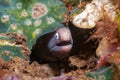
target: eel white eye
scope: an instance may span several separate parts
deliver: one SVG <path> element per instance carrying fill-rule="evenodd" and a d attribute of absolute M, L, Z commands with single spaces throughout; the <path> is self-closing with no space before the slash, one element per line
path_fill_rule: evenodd
<path fill-rule="evenodd" d="M 55 39 L 59 39 L 59 33 L 56 33 L 55 35 Z"/>

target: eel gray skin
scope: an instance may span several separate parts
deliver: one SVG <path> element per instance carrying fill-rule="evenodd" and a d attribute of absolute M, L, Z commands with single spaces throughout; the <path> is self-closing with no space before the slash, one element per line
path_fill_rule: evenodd
<path fill-rule="evenodd" d="M 31 50 L 31 54 L 30 57 L 31 61 L 34 61 L 35 60 L 39 62 L 40 63 L 42 61 L 53 62 L 58 60 L 62 60 L 64 58 L 68 56 L 72 48 L 73 42 L 73 40 L 71 34 L 70 29 L 66 27 L 63 27 L 59 28 L 55 31 L 44 35 L 40 37 L 36 40 L 36 42 L 33 46 Z"/>

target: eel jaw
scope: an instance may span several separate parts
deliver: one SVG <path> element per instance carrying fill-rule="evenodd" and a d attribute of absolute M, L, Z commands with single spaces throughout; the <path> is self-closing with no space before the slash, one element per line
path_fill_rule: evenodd
<path fill-rule="evenodd" d="M 72 41 L 70 40 L 68 41 L 62 41 L 58 43 L 55 44 L 57 45 L 55 45 L 50 49 L 52 53 L 51 54 L 56 57 L 61 59 L 69 55 L 70 50 L 71 52 L 72 46 Z"/>

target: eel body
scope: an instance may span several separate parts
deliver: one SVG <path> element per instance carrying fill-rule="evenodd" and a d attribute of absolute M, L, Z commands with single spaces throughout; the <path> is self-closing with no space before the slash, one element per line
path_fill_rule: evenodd
<path fill-rule="evenodd" d="M 53 32 L 46 34 L 40 37 L 36 40 L 36 42 L 31 51 L 32 52 L 30 56 L 30 58 L 34 60 L 34 59 L 39 62 L 41 60 L 49 62 L 53 62 L 56 61 L 61 60 L 69 56 L 74 55 L 80 53 L 86 53 L 84 52 L 88 51 L 88 53 L 90 53 L 89 51 L 92 51 L 93 50 L 95 45 L 94 46 L 94 41 L 90 41 L 86 42 L 89 38 L 91 34 L 89 33 L 91 32 L 95 29 L 94 28 L 90 29 L 81 29 L 76 27 L 71 23 L 69 23 L 69 28 L 65 27 L 62 27 Z"/>

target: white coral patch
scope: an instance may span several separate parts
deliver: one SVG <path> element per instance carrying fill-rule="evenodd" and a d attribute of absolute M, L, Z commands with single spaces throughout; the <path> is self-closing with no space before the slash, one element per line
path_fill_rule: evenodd
<path fill-rule="evenodd" d="M 55 20 L 51 17 L 46 17 L 47 24 L 51 24 L 55 22 Z"/>
<path fill-rule="evenodd" d="M 116 11 L 114 10 L 116 10 L 116 6 L 109 0 L 93 0 L 91 3 L 86 5 L 85 10 L 81 13 L 74 17 L 73 22 L 73 24 L 77 27 L 86 29 L 84 28 L 89 28 L 87 29 L 95 27 L 97 21 L 101 19 L 103 15 L 103 13 L 105 13 L 109 16 L 107 17 L 110 17 L 113 21 L 116 15 Z"/>
<path fill-rule="evenodd" d="M 22 17 L 24 17 L 28 16 L 28 14 L 26 10 L 24 9 L 21 14 Z"/>
<path fill-rule="evenodd" d="M 30 19 L 26 19 L 28 20 L 25 20 L 24 24 L 27 26 L 29 26 L 33 23 L 32 22 Z"/>
<path fill-rule="evenodd" d="M 42 22 L 41 20 L 35 20 L 34 25 L 36 27 L 40 26 Z"/>
<path fill-rule="evenodd" d="M 37 29 L 32 33 L 37 36 L 38 35 L 41 33 L 41 29 Z"/>
<path fill-rule="evenodd" d="M 7 41 L 0 40 L 0 47 L 2 45 L 6 45 L 15 46 L 15 44 L 13 43 L 11 43 Z"/>
<path fill-rule="evenodd" d="M 17 9 L 21 9 L 23 4 L 20 2 L 16 4 Z"/>
<path fill-rule="evenodd" d="M 41 3 L 36 3 L 33 7 L 32 12 L 32 16 L 34 19 L 39 18 L 47 14 L 48 13 L 48 9 L 47 9 L 46 5 L 45 5 Z"/>
<path fill-rule="evenodd" d="M 1 21 L 4 23 L 9 21 L 10 20 L 9 17 L 10 19 L 9 15 L 4 15 L 1 17 Z"/>
<path fill-rule="evenodd" d="M 10 28 L 13 30 L 16 30 L 17 26 L 17 25 L 13 23 L 14 24 L 10 24 Z"/>
<path fill-rule="evenodd" d="M 17 30 L 17 32 L 19 35 L 23 35 L 23 33 L 24 35 L 23 30 Z"/>

